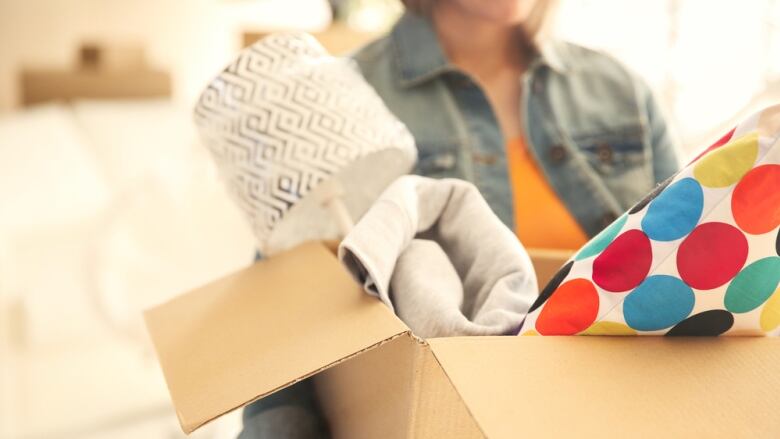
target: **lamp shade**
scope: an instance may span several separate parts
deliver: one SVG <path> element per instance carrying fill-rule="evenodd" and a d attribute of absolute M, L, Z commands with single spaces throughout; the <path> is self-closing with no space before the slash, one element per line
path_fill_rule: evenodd
<path fill-rule="evenodd" d="M 268 256 L 306 240 L 336 238 L 339 233 L 338 224 L 323 204 L 329 197 L 338 196 L 352 219 L 360 217 L 388 184 L 397 177 L 410 171 L 416 159 L 416 150 L 413 138 L 404 125 L 391 114 L 375 91 L 364 79 L 353 60 L 331 57 L 314 38 L 306 34 L 273 34 L 247 48 L 210 83 L 200 97 L 195 109 L 195 120 L 203 140 L 213 156 L 231 194 L 249 220 L 260 251 Z"/>

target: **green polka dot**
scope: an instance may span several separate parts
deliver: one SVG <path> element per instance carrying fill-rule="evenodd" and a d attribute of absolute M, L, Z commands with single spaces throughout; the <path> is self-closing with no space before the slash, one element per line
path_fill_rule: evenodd
<path fill-rule="evenodd" d="M 775 256 L 761 259 L 747 266 L 736 276 L 727 289 L 724 300 L 725 308 L 734 313 L 745 313 L 754 310 L 765 302 L 774 292 L 780 282 L 780 257 Z"/>
<path fill-rule="evenodd" d="M 616 237 L 626 223 L 628 218 L 628 214 L 624 214 L 620 217 L 587 243 L 583 249 L 576 255 L 575 259 L 577 261 L 591 257 L 601 253 Z"/>

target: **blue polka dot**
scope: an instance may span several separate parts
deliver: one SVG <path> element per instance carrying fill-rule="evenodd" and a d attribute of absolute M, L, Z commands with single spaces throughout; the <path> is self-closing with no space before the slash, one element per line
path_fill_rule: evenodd
<path fill-rule="evenodd" d="M 658 241 L 672 241 L 684 237 L 692 231 L 700 219 L 703 208 L 703 191 L 700 184 L 694 178 L 685 178 L 671 185 L 665 190 L 651 203 L 641 224 L 643 230 L 649 238 Z"/>
<path fill-rule="evenodd" d="M 684 320 L 693 310 L 695 299 L 692 289 L 678 278 L 666 275 L 656 275 L 648 278 L 626 297 L 623 304 L 623 310 L 625 321 L 631 328 L 642 331 L 652 331 L 671 327 Z"/>

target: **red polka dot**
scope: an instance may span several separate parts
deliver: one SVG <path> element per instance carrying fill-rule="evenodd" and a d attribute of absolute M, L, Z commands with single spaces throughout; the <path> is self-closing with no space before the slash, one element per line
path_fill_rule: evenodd
<path fill-rule="evenodd" d="M 712 222 L 698 225 L 681 244 L 677 253 L 677 267 L 681 278 L 690 287 L 702 290 L 707 290 L 719 287 L 734 278 L 746 261 L 748 252 L 748 244 L 747 240 L 741 231 L 727 223 Z"/>
<path fill-rule="evenodd" d="M 771 231 L 780 224 L 780 165 L 771 165 L 759 166 L 748 172 L 736 186 L 732 195 L 732 212 L 737 225 L 746 232 L 752 234 L 763 234 Z"/>
<path fill-rule="evenodd" d="M 624 233 L 617 238 L 593 261 L 593 279 L 596 284 L 605 290 L 612 292 L 622 292 L 630 290 L 638 286 L 648 274 L 652 260 L 652 252 L 650 241 L 645 233 L 640 230 L 631 230 Z"/>
<path fill-rule="evenodd" d="M 542 309 L 536 321 L 536 330 L 543 335 L 573 335 L 586 329 L 595 321 L 599 306 L 599 299 L 597 291 L 591 282 L 585 279 L 573 279 L 563 284 L 555 291 Z"/>

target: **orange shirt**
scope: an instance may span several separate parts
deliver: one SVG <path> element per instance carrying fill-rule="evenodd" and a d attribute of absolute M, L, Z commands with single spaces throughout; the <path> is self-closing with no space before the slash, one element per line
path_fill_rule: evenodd
<path fill-rule="evenodd" d="M 518 138 L 509 142 L 507 146 L 507 159 L 513 195 L 516 233 L 523 245 L 529 248 L 564 249 L 577 249 L 587 242 L 587 236 L 558 197 L 535 162 L 522 139 Z"/>

